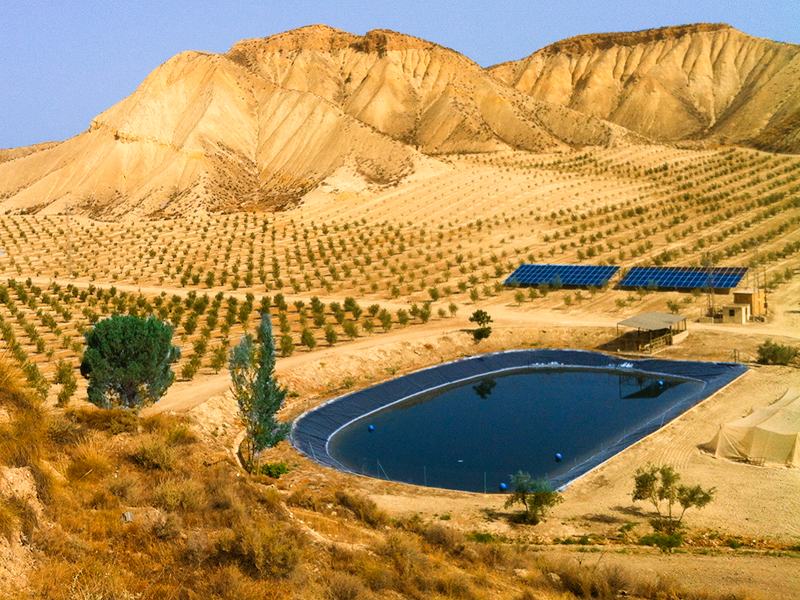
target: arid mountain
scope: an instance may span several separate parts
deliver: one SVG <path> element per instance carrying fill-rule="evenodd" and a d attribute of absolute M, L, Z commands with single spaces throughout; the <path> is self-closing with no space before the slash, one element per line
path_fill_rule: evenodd
<path fill-rule="evenodd" d="M 800 152 L 800 46 L 752 37 L 723 24 L 698 24 L 627 33 L 578 36 L 550 45 L 519 61 L 501 64 L 489 69 L 497 78 L 536 99 L 561 105 L 607 120 L 657 140 L 707 139 L 718 142 L 752 146 L 779 152 Z"/>
<path fill-rule="evenodd" d="M 101 218 L 146 215 L 177 215 L 199 210 L 270 209 L 292 203 L 338 169 L 347 168 L 370 183 L 388 184 L 407 176 L 424 163 L 438 162 L 422 154 L 488 151 L 502 149 L 553 150 L 578 145 L 609 145 L 633 136 L 620 127 L 553 104 L 542 103 L 497 81 L 474 63 L 455 52 L 421 40 L 386 31 L 375 31 L 361 37 L 323 26 L 311 26 L 268 38 L 241 42 L 224 55 L 184 52 L 157 68 L 133 94 L 94 119 L 89 130 L 63 143 L 6 153 L 8 159 L 0 168 L 0 210 L 26 212 L 71 210 Z"/>
<path fill-rule="evenodd" d="M 548 103 L 535 102 L 487 76 L 481 67 L 457 52 L 420 39 L 386 30 L 371 31 L 362 37 L 317 25 L 264 39 L 248 40 L 236 44 L 226 56 L 281 88 L 310 92 L 327 100 L 351 116 L 398 140 L 413 145 L 426 154 L 485 151 L 512 148 L 536 151 L 554 149 L 568 145 L 605 145 L 627 136 L 627 132 L 596 119 L 583 116 Z"/>
<path fill-rule="evenodd" d="M 754 146 L 779 151 L 800 151 L 800 47 L 747 36 L 727 26 L 703 24 L 630 33 L 578 36 L 547 47 L 522 60 L 484 69 L 457 52 L 420 39 L 381 29 L 358 36 L 318 24 L 266 38 L 242 41 L 222 55 L 186 51 L 156 68 L 133 94 L 95 118 L 87 131 L 61 143 L 0 151 L 0 212 L 58 212 L 66 210 L 101 218 L 186 215 L 199 211 L 274 210 L 294 203 L 338 171 L 362 185 L 393 184 L 424 168 L 444 168 L 437 155 L 514 149 L 538 152 L 583 147 L 695 139 Z"/>
<path fill-rule="evenodd" d="M 154 71 L 135 93 L 94 119 L 89 130 L 62 143 L 33 152 L 0 165 L 0 195 L 6 198 L 2 206 L 5 211 L 63 211 L 69 202 L 71 210 L 104 218 L 115 218 L 125 214 L 183 214 L 197 210 L 275 208 L 292 202 L 337 168 L 350 165 L 369 181 L 388 183 L 413 171 L 417 162 L 428 160 L 410 147 L 394 141 L 349 116 L 317 95 L 279 88 L 222 56 L 188 52 L 178 55 Z"/>

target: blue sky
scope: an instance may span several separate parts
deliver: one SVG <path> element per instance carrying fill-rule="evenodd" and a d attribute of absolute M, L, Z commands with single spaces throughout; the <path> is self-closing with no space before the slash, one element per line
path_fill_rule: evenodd
<path fill-rule="evenodd" d="M 0 0 L 0 77 L 0 149 L 69 138 L 88 128 L 93 117 L 133 92 L 151 70 L 184 49 L 224 52 L 241 39 L 263 37 L 305 25 L 322 23 L 357 34 L 381 27 L 420 37 L 457 50 L 483 66 L 521 58 L 552 42 L 575 35 L 600 32 L 627 31 L 698 22 L 725 22 L 749 34 L 792 43 L 800 43 L 800 0 L 580 0 L 484 0 L 401 0 L 296 0 L 244 1 L 200 0 Z"/>

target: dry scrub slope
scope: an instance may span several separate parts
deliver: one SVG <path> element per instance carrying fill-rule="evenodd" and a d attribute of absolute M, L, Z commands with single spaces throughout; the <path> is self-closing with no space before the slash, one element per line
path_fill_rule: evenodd
<path fill-rule="evenodd" d="M 0 195 L 2 212 L 62 212 L 67 208 L 95 217 L 115 219 L 125 215 L 177 216 L 197 211 L 276 209 L 292 203 L 342 167 L 359 176 L 363 184 L 391 184 L 436 161 L 419 153 L 476 152 L 504 149 L 556 150 L 578 145 L 611 145 L 632 136 L 622 128 L 560 106 L 540 102 L 497 81 L 477 65 L 457 53 L 428 42 L 387 31 L 375 31 L 361 37 L 323 26 L 311 26 L 264 39 L 250 40 L 235 45 L 227 55 L 183 52 L 157 68 L 133 94 L 94 119 L 88 131 L 62 143 L 4 153 Z"/>
<path fill-rule="evenodd" d="M 725 143 L 748 145 L 775 152 L 797 152 L 800 148 L 800 46 L 752 37 L 724 24 L 698 24 L 627 33 L 615 33 L 579 36 L 552 44 L 519 61 L 504 63 L 488 69 L 499 79 L 537 99 L 565 106 L 615 123 L 649 137 L 662 140 L 708 139 Z"/>

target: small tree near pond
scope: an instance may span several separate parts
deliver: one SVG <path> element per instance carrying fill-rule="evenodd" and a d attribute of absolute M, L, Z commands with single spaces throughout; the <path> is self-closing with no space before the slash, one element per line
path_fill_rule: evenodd
<path fill-rule="evenodd" d="M 703 489 L 700 485 L 692 486 L 677 485 L 681 477 L 672 467 L 664 465 L 658 466 L 649 464 L 644 468 L 637 469 L 634 479 L 635 487 L 632 496 L 633 501 L 642 500 L 649 501 L 655 508 L 657 517 L 650 521 L 655 529 L 668 535 L 674 535 L 679 532 L 683 517 L 687 509 L 694 507 L 700 509 L 707 505 L 713 498 L 716 488 Z M 680 507 L 680 512 L 677 512 L 676 502 Z"/>
<path fill-rule="evenodd" d="M 520 471 L 515 475 L 511 477 L 511 482 L 514 487 L 514 491 L 507 499 L 505 503 L 506 508 L 510 507 L 517 503 L 522 503 L 525 507 L 525 511 L 520 517 L 520 521 L 526 523 L 537 524 L 544 519 L 548 510 L 562 501 L 562 497 L 552 486 L 548 481 L 541 479 L 533 479 L 529 473 Z"/>
<path fill-rule="evenodd" d="M 477 324 L 478 328 L 472 331 L 475 341 L 479 341 L 488 338 L 492 332 L 492 328 L 487 325 L 492 322 L 491 317 L 484 310 L 476 310 L 468 320 Z"/>
<path fill-rule="evenodd" d="M 290 423 L 279 423 L 275 416 L 282 406 L 288 391 L 279 386 L 274 374 L 276 358 L 271 319 L 268 313 L 263 313 L 257 332 L 257 340 L 250 334 L 246 334 L 236 347 L 232 349 L 229 361 L 229 368 L 233 385 L 233 393 L 239 407 L 240 416 L 246 429 L 245 450 L 245 462 L 253 472 L 257 472 L 256 457 L 261 450 L 275 446 L 286 437 L 290 428 Z"/>

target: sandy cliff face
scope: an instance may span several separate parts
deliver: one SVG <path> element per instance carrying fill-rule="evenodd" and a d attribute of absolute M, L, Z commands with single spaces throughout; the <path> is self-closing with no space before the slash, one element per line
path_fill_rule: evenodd
<path fill-rule="evenodd" d="M 500 80 L 537 99 L 557 104 L 610 121 L 654 139 L 663 140 L 702 139 L 755 146 L 778 151 L 800 151 L 798 132 L 800 121 L 800 46 L 751 37 L 726 25 L 700 24 L 622 34 L 587 35 L 568 39 L 544 48 L 522 60 L 491 67 L 490 71 Z"/>
<path fill-rule="evenodd" d="M 312 26 L 268 38 L 240 42 L 224 55 L 184 52 L 157 68 L 133 94 L 94 119 L 88 131 L 55 146 L 6 153 L 0 173 L 0 210 L 22 212 L 71 210 L 101 218 L 147 215 L 174 215 L 202 211 L 280 208 L 296 201 L 339 168 L 348 168 L 369 183 L 388 184 L 407 176 L 423 163 L 436 162 L 423 154 L 490 151 L 512 147 L 533 150 L 565 148 L 575 144 L 611 144 L 630 137 L 622 128 L 561 107 L 542 103 L 499 82 L 463 56 L 429 42 L 382 30 L 361 37 L 323 26 Z"/>
<path fill-rule="evenodd" d="M 223 56 L 189 52 L 180 54 L 155 70 L 134 94 L 95 118 L 87 131 L 63 143 L 7 161 L 0 168 L 0 195 L 4 211 L 72 210 L 106 218 L 116 218 L 126 214 L 182 214 L 198 210 L 277 208 L 295 200 L 336 169 L 348 163 L 368 181 L 386 183 L 401 178 L 413 170 L 416 162 L 428 160 L 413 149 L 396 142 L 346 114 L 326 100 L 314 94 L 279 88 Z"/>
<path fill-rule="evenodd" d="M 594 119 L 538 102 L 498 82 L 477 65 L 459 53 L 426 41 L 387 30 L 372 31 L 361 37 L 323 26 L 312 26 L 263 40 L 249 40 L 236 44 L 226 56 L 277 86 L 315 94 L 338 106 L 347 114 L 400 141 L 411 144 L 426 153 L 490 151 L 510 147 L 531 150 L 551 149 L 571 144 L 607 144 L 627 133 Z M 563 127 L 564 118 L 576 121 L 573 126 Z"/>

